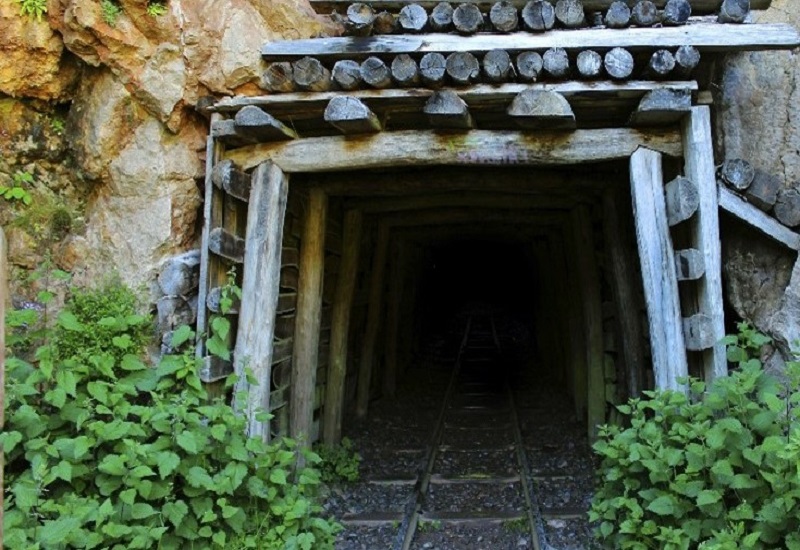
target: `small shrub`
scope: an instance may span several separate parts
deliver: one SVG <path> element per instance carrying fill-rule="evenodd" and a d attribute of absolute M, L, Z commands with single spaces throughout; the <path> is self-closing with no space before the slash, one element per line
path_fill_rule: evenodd
<path fill-rule="evenodd" d="M 34 18 L 38 21 L 42 21 L 42 17 L 47 11 L 47 0 L 13 0 L 20 5 L 20 14 L 26 16 Z"/>
<path fill-rule="evenodd" d="M 110 26 L 115 26 L 118 19 L 122 12 L 122 10 L 119 4 L 113 0 L 101 0 L 100 4 L 103 20 Z"/>
<path fill-rule="evenodd" d="M 338 525 L 320 517 L 321 509 L 313 499 L 321 478 L 313 466 L 294 472 L 299 450 L 293 440 L 283 439 L 268 444 L 245 436 L 246 418 L 235 414 L 224 398 L 209 399 L 198 376 L 199 362 L 193 351 L 194 332 L 186 325 L 175 331 L 171 347 L 185 352 L 165 357 L 154 367 L 144 362 L 140 328 L 150 321 L 131 321 L 129 313 L 134 304 L 132 295 L 115 285 L 100 292 L 75 293 L 46 342 L 38 347 L 31 362 L 13 356 L 7 361 L 6 426 L 0 438 L 6 452 L 6 486 L 4 538 L 8 548 L 66 548 L 159 549 L 206 548 L 331 549 Z M 312 466 L 321 461 L 316 454 L 306 453 L 306 463 Z"/>
<path fill-rule="evenodd" d="M 13 176 L 11 185 L 0 185 L 0 196 L 11 202 L 20 202 L 26 206 L 32 204 L 32 196 L 26 187 L 34 183 L 34 178 L 29 172 L 17 171 Z"/>
<path fill-rule="evenodd" d="M 742 324 L 739 337 L 727 337 L 729 359 L 740 367 L 727 377 L 717 379 L 708 387 L 700 381 L 690 381 L 688 394 L 670 391 L 646 392 L 647 400 L 634 399 L 618 409 L 629 418 L 630 427 L 603 426 L 593 450 L 603 459 L 589 519 L 598 523 L 597 535 L 607 547 L 618 549 L 777 549 L 800 550 L 800 379 L 797 364 L 789 364 L 790 379 L 785 385 L 763 371 L 755 354 L 768 339 Z"/>
<path fill-rule="evenodd" d="M 346 437 L 341 440 L 340 445 L 331 445 L 319 444 L 315 445 L 314 450 L 320 456 L 321 461 L 318 467 L 320 471 L 321 480 L 326 483 L 345 481 L 351 482 L 359 480 L 359 466 L 361 461 L 361 457 L 355 450 L 352 441 Z"/>
<path fill-rule="evenodd" d="M 153 17 L 159 17 L 167 13 L 167 9 L 165 4 L 161 2 L 155 1 L 150 1 L 147 6 L 147 14 Z"/>

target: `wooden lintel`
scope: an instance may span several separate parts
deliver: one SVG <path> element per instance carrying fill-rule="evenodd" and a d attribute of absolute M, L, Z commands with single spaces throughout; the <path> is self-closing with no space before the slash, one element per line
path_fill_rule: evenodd
<path fill-rule="evenodd" d="M 235 131 L 240 135 L 255 139 L 259 141 L 279 141 L 297 138 L 297 134 L 291 129 L 271 115 L 260 108 L 256 106 L 248 106 L 237 112 L 234 119 L 234 123 Z"/>
<path fill-rule="evenodd" d="M 800 251 L 800 235 L 780 223 L 754 206 L 724 187 L 719 186 L 719 205 L 722 209 L 776 241 L 793 250 Z"/>
<path fill-rule="evenodd" d="M 208 249 L 215 254 L 235 263 L 242 263 L 244 259 L 245 247 L 245 240 L 229 232 L 223 228 L 213 228 L 209 234 L 208 243 Z"/>
<path fill-rule="evenodd" d="M 576 128 L 576 119 L 569 102 L 560 94 L 556 92 L 543 90 L 532 90 L 528 89 L 521 92 L 515 97 L 507 111 L 508 115 L 512 117 L 519 126 L 528 129 L 571 130 Z"/>
<path fill-rule="evenodd" d="M 248 202 L 251 188 L 251 176 L 242 170 L 232 162 L 227 160 L 217 163 L 212 170 L 212 180 L 215 185 L 237 199 Z"/>
<path fill-rule="evenodd" d="M 691 91 L 687 89 L 660 88 L 649 92 L 642 98 L 636 111 L 632 114 L 630 124 L 635 127 L 656 126 L 663 126 L 677 123 L 691 110 L 692 102 Z"/>
<path fill-rule="evenodd" d="M 413 3 L 419 5 L 428 11 L 432 10 L 439 2 L 439 0 L 372 0 L 369 4 L 376 11 L 386 10 L 392 12 L 398 12 L 405 6 Z M 315 10 L 321 13 L 330 13 L 334 11 L 344 13 L 349 5 L 353 3 L 352 0 L 311 0 L 311 4 Z M 693 14 L 717 14 L 723 0 L 690 0 Z M 615 0 L 583 0 L 582 4 L 586 12 L 606 12 Z M 454 6 L 467 3 L 477 5 L 481 11 L 488 12 L 497 0 L 451 0 L 448 2 Z M 772 0 L 751 0 L 751 10 L 764 10 L 769 8 Z M 519 11 L 524 7 L 528 0 L 506 0 Z M 653 0 L 654 5 L 662 10 L 666 4 L 667 0 Z"/>
<path fill-rule="evenodd" d="M 683 154 L 680 133 L 675 129 L 662 129 L 645 132 L 632 129 L 579 130 L 567 133 L 555 131 L 527 132 L 474 130 L 461 134 L 447 134 L 431 131 L 408 131 L 384 132 L 371 136 L 357 136 L 348 138 L 341 136 L 310 138 L 281 143 L 265 143 L 228 151 L 225 157 L 248 169 L 270 158 L 287 173 L 302 172 L 326 172 L 344 170 L 397 167 L 417 167 L 437 165 L 514 165 L 527 166 L 570 165 L 608 161 L 628 158 L 637 148 L 644 146 L 678 158 Z"/>
<path fill-rule="evenodd" d="M 464 88 L 452 90 L 471 107 L 476 108 L 483 104 L 492 105 L 507 103 L 524 90 L 552 91 L 561 94 L 573 104 L 582 101 L 595 102 L 600 99 L 617 98 L 621 100 L 641 99 L 646 93 L 656 89 L 698 91 L 698 84 L 694 81 L 665 81 L 657 82 L 642 80 L 618 81 L 570 81 L 546 83 L 508 83 L 499 85 L 479 84 Z M 228 98 L 221 100 L 210 109 L 219 112 L 234 112 L 248 105 L 258 105 L 279 116 L 291 110 L 321 116 L 331 100 L 342 93 L 338 92 L 304 92 Z M 361 100 L 373 109 L 384 104 L 403 110 L 416 111 L 435 91 L 425 88 L 409 88 L 405 89 L 369 89 L 350 91 L 347 96 Z"/>
<path fill-rule="evenodd" d="M 361 134 L 378 132 L 382 130 L 382 125 L 378 118 L 360 99 L 350 96 L 341 95 L 332 98 L 329 102 L 324 113 L 324 120 L 341 131 L 346 134 Z"/>
<path fill-rule="evenodd" d="M 714 23 L 695 23 L 690 25 L 655 29 L 633 27 L 621 32 L 615 29 L 556 30 L 539 34 L 521 32 L 503 35 L 489 33 L 464 36 L 451 34 L 391 35 L 367 37 L 341 37 L 269 42 L 262 47 L 262 56 L 267 60 L 285 60 L 311 56 L 328 59 L 343 58 L 358 58 L 373 55 L 382 55 L 469 52 L 486 52 L 496 49 L 505 50 L 509 53 L 552 48 L 561 48 L 572 51 L 619 48 L 634 50 L 667 49 L 685 45 L 693 46 L 702 52 L 727 52 L 784 49 L 790 50 L 800 46 L 800 34 L 793 26 L 786 24 L 721 25 Z"/>
<path fill-rule="evenodd" d="M 641 149 L 632 154 L 630 164 L 631 190 L 645 299 L 649 323 L 651 353 L 656 389 L 682 389 L 677 379 L 688 376 L 688 366 L 686 354 L 672 240 L 669 232 L 663 188 L 662 158 L 658 153 L 645 149 Z"/>

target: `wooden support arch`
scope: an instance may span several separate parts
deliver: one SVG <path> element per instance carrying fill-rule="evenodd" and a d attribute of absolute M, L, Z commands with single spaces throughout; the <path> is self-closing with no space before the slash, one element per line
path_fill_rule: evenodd
<path fill-rule="evenodd" d="M 308 204 L 302 231 L 299 267 L 298 299 L 295 319 L 290 410 L 290 433 L 293 437 L 310 443 L 312 436 L 313 416 L 321 322 L 323 278 L 325 254 L 325 232 L 328 204 L 328 198 L 322 189 L 312 188 L 309 192 Z"/>

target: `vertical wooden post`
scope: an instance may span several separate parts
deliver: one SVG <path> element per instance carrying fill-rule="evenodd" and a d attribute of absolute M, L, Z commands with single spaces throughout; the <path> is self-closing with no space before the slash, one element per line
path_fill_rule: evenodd
<path fill-rule="evenodd" d="M 682 129 L 686 177 L 697 185 L 700 201 L 696 220 L 692 222 L 693 246 L 703 253 L 705 261 L 705 274 L 697 283 L 696 288 L 699 311 L 709 316 L 712 321 L 712 331 L 715 342 L 713 347 L 702 352 L 702 357 L 705 379 L 708 383 L 716 377 L 727 375 L 727 362 L 725 345 L 720 342 L 725 335 L 721 274 L 721 249 L 719 229 L 718 199 L 710 119 L 710 111 L 708 106 L 692 107 L 690 114 L 684 118 Z"/>
<path fill-rule="evenodd" d="M 323 441 L 331 445 L 338 443 L 341 438 L 347 364 L 349 327 L 358 269 L 363 214 L 358 210 L 349 210 L 344 214 L 342 255 L 332 309 L 330 353 L 324 410 Z"/>
<path fill-rule="evenodd" d="M 676 379 L 687 376 L 688 371 L 675 265 L 674 252 L 666 216 L 661 154 L 641 147 L 631 156 L 630 165 L 631 191 L 646 305 L 648 315 L 652 358 L 656 389 L 683 389 Z"/>
<path fill-rule="evenodd" d="M 605 396 L 602 304 L 599 275 L 596 262 L 593 234 L 589 209 L 587 205 L 579 205 L 571 211 L 572 230 L 574 234 L 575 250 L 578 269 L 577 273 L 583 310 L 587 375 L 587 411 L 589 436 L 590 440 L 595 438 L 597 427 L 605 422 Z"/>
<path fill-rule="evenodd" d="M 362 419 L 367 413 L 370 395 L 370 389 L 376 342 L 380 325 L 383 303 L 384 277 L 389 237 L 389 225 L 380 222 L 378 229 L 378 234 L 375 248 L 370 276 L 369 298 L 365 336 L 362 344 L 357 393 L 357 416 Z"/>
<path fill-rule="evenodd" d="M 384 392 L 389 396 L 394 396 L 396 391 L 398 364 L 398 345 L 400 326 L 400 321 L 405 265 L 405 244 L 398 239 L 392 245 L 391 263 L 392 267 L 389 274 L 389 287 L 387 303 L 386 340 L 386 363 L 384 371 L 383 384 Z"/>
<path fill-rule="evenodd" d="M 309 193 L 309 201 L 302 232 L 299 265 L 298 293 L 294 335 L 290 409 L 290 434 L 295 439 L 310 438 L 312 431 L 314 399 L 318 361 L 325 252 L 324 246 L 326 229 L 327 197 L 321 188 L 312 188 Z"/>
<path fill-rule="evenodd" d="M 626 367 L 628 392 L 629 397 L 638 397 L 643 388 L 642 379 L 645 357 L 642 329 L 639 314 L 642 305 L 638 294 L 632 284 L 637 275 L 628 250 L 628 232 L 621 222 L 618 205 L 621 195 L 613 189 L 608 189 L 603 196 L 604 213 L 603 217 L 604 237 L 608 252 L 612 294 L 616 308 L 622 346 L 622 356 Z"/>
<path fill-rule="evenodd" d="M 7 246 L 5 236 L 2 227 L 0 227 L 0 432 L 4 429 L 5 382 L 5 357 L 6 353 L 5 340 L 5 322 L 6 304 L 9 298 L 7 274 L 8 270 L 7 253 Z M 3 548 L 3 524 L 4 518 L 3 514 L 4 506 L 4 450 L 0 443 L 0 550 Z"/>
<path fill-rule="evenodd" d="M 237 391 L 247 390 L 246 414 L 248 419 L 248 434 L 268 442 L 270 435 L 269 422 L 257 421 L 256 416 L 259 411 L 269 412 L 269 405 L 275 317 L 278 303 L 283 231 L 288 192 L 288 177 L 277 165 L 267 162 L 258 166 L 252 175 L 252 186 L 248 208 L 244 258 L 242 292 L 246 299 L 242 300 L 234 356 L 235 371 L 239 376 Z M 250 370 L 257 384 L 252 386 L 247 382 L 246 369 Z"/>

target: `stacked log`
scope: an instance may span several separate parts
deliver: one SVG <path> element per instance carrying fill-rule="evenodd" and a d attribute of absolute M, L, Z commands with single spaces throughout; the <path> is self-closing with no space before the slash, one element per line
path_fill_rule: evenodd
<path fill-rule="evenodd" d="M 492 50 L 479 59 L 470 52 L 453 52 L 448 57 L 435 51 L 419 57 L 409 54 L 389 56 L 371 56 L 362 62 L 346 59 L 336 61 L 330 70 L 317 58 L 305 57 L 293 63 L 279 62 L 270 64 L 262 76 L 262 86 L 269 91 L 277 93 L 299 91 L 322 92 L 332 90 L 355 90 L 363 88 L 388 88 L 393 85 L 404 87 L 421 85 L 436 89 L 448 83 L 461 86 L 477 83 L 536 82 L 544 75 L 552 80 L 563 80 L 571 78 L 594 79 L 602 77 L 604 73 L 613 80 L 626 80 L 636 76 L 637 67 L 634 56 L 625 48 L 614 48 L 603 54 L 591 49 L 572 54 L 561 48 L 552 48 L 544 52 L 526 51 L 515 54 L 502 50 Z M 673 50 L 656 50 L 638 69 L 642 76 L 651 79 L 687 78 L 700 63 L 700 54 L 695 47 L 683 46 Z"/>

